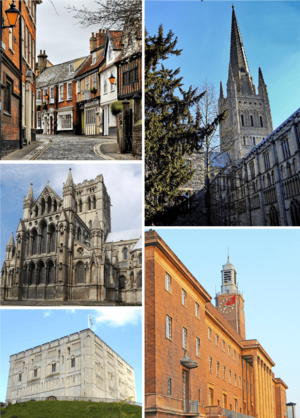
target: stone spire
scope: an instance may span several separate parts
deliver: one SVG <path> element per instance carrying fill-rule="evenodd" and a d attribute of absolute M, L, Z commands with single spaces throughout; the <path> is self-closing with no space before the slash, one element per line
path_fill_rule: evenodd
<path fill-rule="evenodd" d="M 34 200 L 33 189 L 33 184 L 31 183 L 26 197 L 25 200 L 29 200 L 33 201 Z"/>
<path fill-rule="evenodd" d="M 220 99 L 224 99 L 224 94 L 223 90 L 222 81 L 220 83 Z"/>
<path fill-rule="evenodd" d="M 260 66 L 259 69 L 259 86 L 264 85 L 265 85 L 265 84 L 262 72 Z"/>
<path fill-rule="evenodd" d="M 72 186 L 74 184 L 72 174 L 72 170 L 70 167 L 69 171 L 65 185 L 66 186 Z"/>
<path fill-rule="evenodd" d="M 230 62 L 232 69 L 234 78 L 239 77 L 240 73 L 248 73 L 250 76 L 250 71 L 249 69 L 245 52 L 239 27 L 237 21 L 236 15 L 235 13 L 234 6 L 232 6 L 232 14 L 231 37 L 230 58 Z"/>
<path fill-rule="evenodd" d="M 12 233 L 8 242 L 7 246 L 10 246 L 15 247 L 15 244 L 14 237 L 13 233 Z"/>

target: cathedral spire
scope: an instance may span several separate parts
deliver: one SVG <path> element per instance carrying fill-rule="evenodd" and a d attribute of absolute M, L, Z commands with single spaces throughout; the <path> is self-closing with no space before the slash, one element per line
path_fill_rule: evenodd
<path fill-rule="evenodd" d="M 262 72 L 260 66 L 259 69 L 259 86 L 264 85 L 265 85 L 265 84 Z"/>
<path fill-rule="evenodd" d="M 25 200 L 29 200 L 33 201 L 34 200 L 33 189 L 33 184 L 31 183 L 26 197 Z"/>
<path fill-rule="evenodd" d="M 224 94 L 223 90 L 222 81 L 220 83 L 220 99 L 224 99 Z"/>
<path fill-rule="evenodd" d="M 69 171 L 65 185 L 66 186 L 72 186 L 73 184 L 72 170 L 70 167 Z"/>
<path fill-rule="evenodd" d="M 230 58 L 230 62 L 232 69 L 234 78 L 239 77 L 240 73 L 245 74 L 245 73 L 250 75 L 250 71 L 248 65 L 246 56 L 243 44 L 242 39 L 235 12 L 234 7 L 232 9 L 232 14 L 231 37 Z"/>

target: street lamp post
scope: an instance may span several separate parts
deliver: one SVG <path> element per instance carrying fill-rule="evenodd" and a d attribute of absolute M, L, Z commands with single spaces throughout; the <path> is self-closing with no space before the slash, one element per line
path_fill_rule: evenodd
<path fill-rule="evenodd" d="M 295 408 L 296 404 L 292 402 L 286 404 L 287 408 L 287 418 L 296 418 L 296 413 Z"/>
<path fill-rule="evenodd" d="M 15 4 L 15 0 L 12 0 L 12 3 L 10 4 L 10 8 L 5 11 L 9 25 L 5 27 L 5 19 L 3 16 L 2 2 L 0 2 L 0 38 L 0 160 L 2 157 L 2 117 L 1 119 L 2 111 L 2 60 L 3 56 L 2 47 L 2 33 L 3 29 L 12 28 L 16 26 L 20 13 Z"/>

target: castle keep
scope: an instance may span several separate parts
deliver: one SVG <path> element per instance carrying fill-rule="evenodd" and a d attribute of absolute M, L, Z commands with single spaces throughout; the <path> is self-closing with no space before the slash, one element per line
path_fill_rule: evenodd
<path fill-rule="evenodd" d="M 10 365 L 6 401 L 14 403 L 21 401 L 45 399 L 53 400 L 58 399 L 74 400 L 74 398 L 96 398 L 125 399 L 130 397 L 136 402 L 136 393 L 134 369 L 89 329 L 81 331 L 10 356 Z"/>
<path fill-rule="evenodd" d="M 70 170 L 63 188 L 63 197 L 60 197 L 48 183 L 38 198 L 34 198 L 32 184 L 23 202 L 23 217 L 19 223 L 15 243 L 13 233 L 6 247 L 5 261 L 2 267 L 1 292 L 1 301 L 27 301 L 33 304 L 35 300 L 46 304 L 50 302 L 60 304 L 69 301 L 73 301 L 97 304 L 120 302 L 127 304 L 142 304 L 142 257 L 141 230 L 133 230 L 111 233 L 111 223 L 110 198 L 107 192 L 102 175 L 79 184 L 75 184 Z"/>

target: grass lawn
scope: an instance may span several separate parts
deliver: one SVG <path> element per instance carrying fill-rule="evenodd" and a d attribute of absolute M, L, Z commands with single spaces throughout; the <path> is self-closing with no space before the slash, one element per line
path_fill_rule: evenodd
<path fill-rule="evenodd" d="M 116 403 L 110 403 L 78 401 L 27 401 L 29 402 L 10 405 L 5 408 L 1 408 L 0 413 L 2 418 L 97 418 L 101 417 L 116 418 L 142 418 L 142 409 L 140 406 Z"/>

